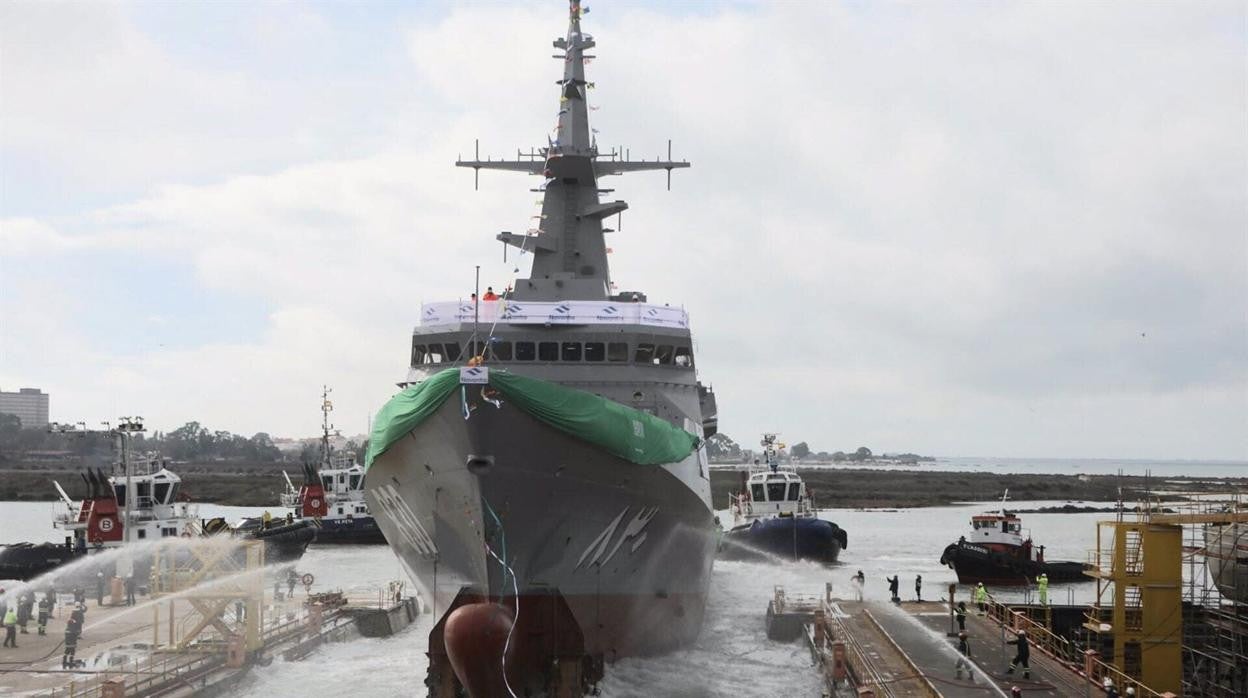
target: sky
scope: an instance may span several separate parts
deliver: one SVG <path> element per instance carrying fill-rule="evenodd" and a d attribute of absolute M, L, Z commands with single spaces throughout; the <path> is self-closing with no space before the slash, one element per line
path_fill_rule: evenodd
<path fill-rule="evenodd" d="M 627 146 L 634 158 L 673 153 L 694 163 L 665 190 L 662 172 L 607 179 L 631 208 L 609 239 L 613 279 L 690 312 L 700 377 L 717 391 L 721 430 L 747 444 L 765 429 L 827 451 L 858 448 L 952 456 L 1248 459 L 1248 13 L 1243 3 L 643 3 L 595 1 L 582 26 L 596 38 L 591 119 L 602 145 Z M 320 386 L 331 385 L 339 429 L 360 434 L 405 374 L 412 330 L 423 302 L 460 298 L 471 291 L 474 264 L 497 287 L 512 279 L 494 234 L 527 227 L 535 197 L 524 175 L 484 171 L 479 191 L 453 162 L 480 141 L 482 154 L 501 158 L 543 143 L 557 111 L 560 70 L 549 42 L 567 29 L 561 2 L 454 3 L 22 2 L 0 3 L 0 388 L 38 387 L 50 393 L 52 420 L 90 423 L 137 414 L 164 431 L 194 419 L 213 429 L 301 437 L 318 432 Z"/>

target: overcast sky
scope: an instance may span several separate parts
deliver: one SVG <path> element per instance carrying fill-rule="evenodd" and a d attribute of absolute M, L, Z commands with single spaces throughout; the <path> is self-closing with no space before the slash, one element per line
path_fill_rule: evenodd
<path fill-rule="evenodd" d="M 764 428 L 819 449 L 911 450 L 939 455 L 1248 459 L 1248 43 L 1244 3 L 633 3 L 593 1 L 583 27 L 597 38 L 592 119 L 601 143 L 627 145 L 635 158 L 673 151 L 693 162 L 666 193 L 661 172 L 609 179 L 631 208 L 610 240 L 614 279 L 691 312 L 701 379 L 717 389 L 722 431 L 751 444 Z M 483 172 L 480 192 L 453 161 L 481 139 L 483 155 L 506 156 L 544 142 L 559 105 L 551 40 L 566 30 L 566 5 L 542 3 L 2 3 L 0 13 L 0 387 L 50 391 L 53 420 L 93 422 L 137 413 L 162 430 L 195 418 L 211 428 L 299 436 L 317 433 L 320 384 L 333 386 L 339 428 L 358 434 L 403 376 L 421 302 L 465 296 L 476 264 L 496 287 L 511 280 L 494 233 L 526 228 L 535 208 L 529 177 Z"/>

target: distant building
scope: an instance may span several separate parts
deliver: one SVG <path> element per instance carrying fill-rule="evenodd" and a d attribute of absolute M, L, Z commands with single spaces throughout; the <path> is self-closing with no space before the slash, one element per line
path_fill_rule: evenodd
<path fill-rule="evenodd" d="M 0 391 L 0 413 L 6 413 L 16 415 L 21 421 L 22 428 L 46 428 L 49 424 L 49 395 L 36 388 L 23 388 L 16 392 L 6 392 Z"/>

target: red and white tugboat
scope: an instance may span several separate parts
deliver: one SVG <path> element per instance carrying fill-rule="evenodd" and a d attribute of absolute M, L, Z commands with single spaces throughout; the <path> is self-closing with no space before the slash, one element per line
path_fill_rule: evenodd
<path fill-rule="evenodd" d="M 157 453 L 132 454 L 128 452 L 128 432 L 120 428 L 112 433 L 118 437 L 118 458 L 111 476 L 100 470 L 87 469 L 82 477 L 88 491 L 80 503 L 73 500 L 58 482 L 53 483 L 61 499 L 54 516 L 53 525 L 66 533 L 63 543 L 21 543 L 0 549 L 0 579 L 31 580 L 84 556 L 133 544 L 224 533 L 264 540 L 266 544 L 266 560 L 276 562 L 298 559 L 314 536 L 314 529 L 306 522 L 270 527 L 262 531 L 248 532 L 234 531 L 222 520 L 201 521 L 196 507 L 181 491 L 181 477 L 166 468 L 167 461 Z M 136 577 L 146 576 L 147 563 L 140 559 L 133 568 Z M 93 579 L 96 569 L 84 570 L 84 579 Z M 141 431 L 141 424 L 129 431 Z"/>
<path fill-rule="evenodd" d="M 1024 534 L 1020 519 L 1013 513 L 1005 509 L 1006 492 L 999 512 L 976 515 L 971 518 L 971 530 L 957 542 L 947 546 L 939 562 L 954 569 L 960 582 L 966 584 L 980 583 L 1007 586 L 1027 584 L 1043 573 L 1053 583 L 1088 581 L 1082 563 L 1059 561 L 1049 562 L 1044 560 L 1044 546 L 1034 546 L 1029 530 Z"/>

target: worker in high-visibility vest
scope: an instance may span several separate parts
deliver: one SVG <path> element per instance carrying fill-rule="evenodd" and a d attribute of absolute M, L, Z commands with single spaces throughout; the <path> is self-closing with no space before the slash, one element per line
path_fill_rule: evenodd
<path fill-rule="evenodd" d="M 1037 582 L 1039 597 L 1040 605 L 1048 605 L 1048 581 L 1047 574 L 1043 573 L 1037 578 Z"/>
<path fill-rule="evenodd" d="M 983 583 L 979 582 L 974 592 L 974 599 L 978 607 L 980 616 L 986 614 L 987 598 L 987 591 Z"/>

